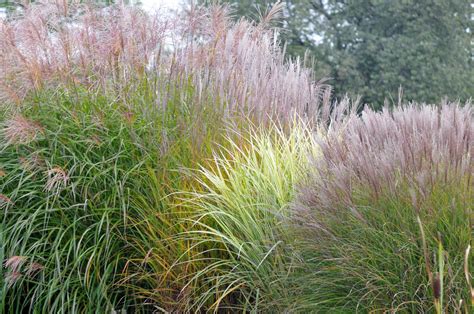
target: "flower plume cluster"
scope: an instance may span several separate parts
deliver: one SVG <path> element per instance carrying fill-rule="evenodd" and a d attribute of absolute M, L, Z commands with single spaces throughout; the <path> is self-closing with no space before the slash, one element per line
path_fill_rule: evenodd
<path fill-rule="evenodd" d="M 438 106 L 410 104 L 390 110 L 386 108 L 381 112 L 375 112 L 369 109 L 364 110 L 360 117 L 353 113 L 342 117 L 331 126 L 319 139 L 322 157 L 315 159 L 309 184 L 302 188 L 300 200 L 304 205 L 300 209 L 311 207 L 329 209 L 339 205 L 352 207 L 352 198 L 356 195 L 367 194 L 373 200 L 386 195 L 397 196 L 408 193 L 424 196 L 429 195 L 432 188 L 465 182 L 468 187 L 473 185 L 474 163 L 474 112 L 471 104 L 445 103 Z"/>
<path fill-rule="evenodd" d="M 126 95 L 126 89 L 146 77 L 156 82 L 154 96 L 157 108 L 165 107 L 174 96 L 169 90 L 177 91 L 185 102 L 187 97 L 196 106 L 212 103 L 226 112 L 239 112 L 265 119 L 271 116 L 277 116 L 284 119 L 295 113 L 313 119 L 321 107 L 322 95 L 330 88 L 315 81 L 310 69 L 305 68 L 301 60 L 286 60 L 274 30 L 268 28 L 269 20 L 276 16 L 281 6 L 277 6 L 257 23 L 241 20 L 235 22 L 231 20 L 229 7 L 223 6 L 202 7 L 193 5 L 183 12 L 168 14 L 159 11 L 149 14 L 133 6 L 115 5 L 103 8 L 87 4 L 69 4 L 65 1 L 49 0 L 28 5 L 21 12 L 0 20 L 0 100 L 11 103 L 18 103 L 33 91 L 60 86 L 69 87 L 84 83 L 90 89 L 98 89 Z M 195 90 L 191 95 L 184 93 L 190 87 Z"/>

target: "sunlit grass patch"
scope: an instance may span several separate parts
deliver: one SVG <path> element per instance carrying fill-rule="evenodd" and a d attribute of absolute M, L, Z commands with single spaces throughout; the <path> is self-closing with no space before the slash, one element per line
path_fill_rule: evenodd
<path fill-rule="evenodd" d="M 288 205 L 293 199 L 296 184 L 302 179 L 309 162 L 308 157 L 317 153 L 318 148 L 312 137 L 311 129 L 297 122 L 288 132 L 283 131 L 276 125 L 270 130 L 259 128 L 239 136 L 244 143 L 238 143 L 232 140 L 220 152 L 215 154 L 209 165 L 202 167 L 196 175 L 202 190 L 186 196 L 186 206 L 195 214 L 191 220 L 191 228 L 181 234 L 179 238 L 191 242 L 190 251 L 194 253 L 189 260 L 182 261 L 183 264 L 196 263 L 201 266 L 187 276 L 191 299 L 188 309 L 239 309 L 267 311 L 273 309 L 284 309 L 290 305 L 285 304 L 286 296 L 293 293 L 288 288 L 287 278 L 292 271 L 294 261 L 299 255 L 291 250 L 292 240 L 287 234 Z"/>

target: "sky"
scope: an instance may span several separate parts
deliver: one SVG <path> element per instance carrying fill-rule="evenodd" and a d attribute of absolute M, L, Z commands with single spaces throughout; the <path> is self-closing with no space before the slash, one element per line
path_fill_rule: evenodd
<path fill-rule="evenodd" d="M 139 0 L 142 4 L 143 8 L 148 11 L 152 11 L 157 8 L 176 9 L 182 4 L 184 0 Z M 0 8 L 0 17 L 4 16 L 5 12 L 4 13 L 4 8 Z"/>
<path fill-rule="evenodd" d="M 140 0 L 145 10 L 152 10 L 155 8 L 161 8 L 165 7 L 169 9 L 175 9 L 179 7 L 179 6 L 182 2 L 182 0 Z"/>

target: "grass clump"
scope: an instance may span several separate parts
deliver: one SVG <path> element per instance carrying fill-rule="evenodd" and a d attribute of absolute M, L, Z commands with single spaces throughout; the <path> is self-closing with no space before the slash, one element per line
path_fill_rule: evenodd
<path fill-rule="evenodd" d="M 193 212 L 191 228 L 180 235 L 180 239 L 190 241 L 193 254 L 189 259 L 180 263 L 198 263 L 198 270 L 188 275 L 190 294 L 192 301 L 189 305 L 189 310 L 224 310 L 267 311 L 289 307 L 282 302 L 291 291 L 287 290 L 287 277 L 292 271 L 293 261 L 299 257 L 290 250 L 292 240 L 288 237 L 287 230 L 288 204 L 293 200 L 295 185 L 301 178 L 307 167 L 309 153 L 316 153 L 317 147 L 311 136 L 310 129 L 303 124 L 297 124 L 287 134 L 276 127 L 270 131 L 258 128 L 247 135 L 239 135 L 240 140 L 229 139 L 227 147 L 213 157 L 208 166 L 202 167 L 196 175 L 201 189 L 186 197 L 186 206 Z"/>
<path fill-rule="evenodd" d="M 230 120 L 236 112 L 254 117 L 260 121 L 269 121 L 273 118 L 291 121 L 294 114 L 310 119 L 315 119 L 319 111 L 323 94 L 331 92 L 328 87 L 316 81 L 311 70 L 305 67 L 301 60 L 286 60 L 275 34 L 268 26 L 270 21 L 283 7 L 278 5 L 257 23 L 245 20 L 233 21 L 228 7 L 219 5 L 208 7 L 194 5 L 185 10 L 173 14 L 160 11 L 146 13 L 137 6 L 115 5 L 101 7 L 89 2 L 78 4 L 51 0 L 31 3 L 0 21 L 0 105 L 21 105 L 25 97 L 44 89 L 62 87 L 73 90 L 76 86 L 126 100 L 129 92 L 141 87 L 143 78 L 149 78 L 152 100 L 157 109 L 166 108 L 168 102 L 173 103 L 177 97 L 186 102 L 188 106 L 199 107 L 204 111 L 210 103 L 214 109 L 223 112 Z M 193 93 L 188 93 L 189 86 L 193 86 Z"/>
<path fill-rule="evenodd" d="M 286 60 L 273 30 L 266 28 L 283 7 L 279 3 L 258 23 L 231 20 L 227 6 L 192 6 L 174 15 L 148 14 L 135 7 L 120 5 L 102 8 L 87 4 L 44 1 L 32 3 L 0 20 L 0 262 L 0 312 L 68 313 L 83 312 L 189 312 L 204 311 L 227 312 L 472 312 L 471 259 L 474 155 L 473 111 L 471 104 L 409 105 L 376 113 L 348 103 L 330 106 L 330 89 L 314 80 L 311 72 L 298 60 Z"/>
<path fill-rule="evenodd" d="M 465 259 L 465 252 L 472 240 L 472 206 L 474 199 L 472 176 L 473 170 L 473 128 L 472 109 L 471 105 L 444 104 L 438 107 L 413 105 L 380 112 L 364 111 L 361 117 L 349 116 L 338 122 L 327 133 L 321 143 L 322 157 L 316 161 L 308 183 L 302 187 L 295 208 L 297 216 L 307 226 L 297 231 L 303 236 L 301 247 L 310 263 L 306 267 L 316 275 L 302 276 L 308 284 L 308 289 L 298 302 L 311 308 L 318 305 L 325 309 L 339 309 L 345 311 L 471 312 L 470 286 L 465 279 L 471 275 L 463 270 L 472 267 L 472 258 Z"/>
<path fill-rule="evenodd" d="M 2 220 L 0 252 L 4 266 L 2 270 L 2 291 L 0 305 L 3 312 L 33 311 L 46 312 L 86 312 L 119 310 L 123 308 L 143 308 L 127 285 L 122 285 L 129 261 L 144 256 L 141 249 L 147 245 L 144 240 L 138 247 L 130 244 L 141 238 L 135 221 L 160 216 L 153 221 L 155 230 L 160 229 L 160 236 L 165 239 L 170 236 L 173 214 L 164 199 L 171 191 L 187 184 L 175 171 L 180 166 L 190 166 L 211 146 L 212 138 L 196 131 L 189 115 L 198 121 L 192 111 L 176 113 L 181 109 L 169 104 L 169 111 L 150 113 L 146 101 L 146 90 L 139 90 L 124 103 L 104 96 L 94 96 L 87 92 L 70 93 L 63 90 L 57 92 L 49 91 L 39 94 L 16 112 L 2 110 L 1 154 L 0 161 L 1 174 L 0 181 Z M 173 252 L 165 245 L 155 248 L 166 252 L 169 264 L 180 254 L 179 247 Z M 213 126 L 218 127 L 218 120 L 213 119 Z"/>
<path fill-rule="evenodd" d="M 51 312 L 111 311 L 132 301 L 123 299 L 125 292 L 113 284 L 124 265 L 129 249 L 121 236 L 127 229 L 126 217 L 129 213 L 128 201 L 130 190 L 136 187 L 147 158 L 146 154 L 134 145 L 131 130 L 119 113 L 107 104 L 96 99 L 92 102 L 83 99 L 73 107 L 67 102 L 40 99 L 41 104 L 3 122 L 2 150 L 0 164 L 5 174 L 0 180 L 2 194 L 7 196 L 12 201 L 2 208 L 2 256 L 6 259 L 4 273 L 7 279 L 3 282 L 1 307 L 4 312 L 32 311 Z M 20 141 L 21 135 L 32 132 L 32 127 L 40 135 L 36 138 L 29 138 L 28 143 Z M 8 266 L 8 262 L 17 259 L 23 262 L 17 267 Z M 32 265 L 37 265 L 35 272 L 30 272 Z"/>

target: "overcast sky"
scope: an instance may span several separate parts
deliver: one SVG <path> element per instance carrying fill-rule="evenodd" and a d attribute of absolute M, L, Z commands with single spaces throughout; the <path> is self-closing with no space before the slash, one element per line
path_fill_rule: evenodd
<path fill-rule="evenodd" d="M 183 0 L 140 0 L 138 1 L 142 3 L 144 9 L 148 11 L 153 11 L 153 9 L 159 8 L 176 9 L 185 1 Z M 5 10 L 4 8 L 0 8 L 0 17 L 3 17 L 5 14 Z M 131 2 L 134 3 L 134 1 Z"/>
<path fill-rule="evenodd" d="M 182 0 L 140 0 L 143 6 L 146 10 L 151 10 L 155 8 L 161 8 L 165 7 L 171 9 L 176 9 L 182 2 Z"/>

